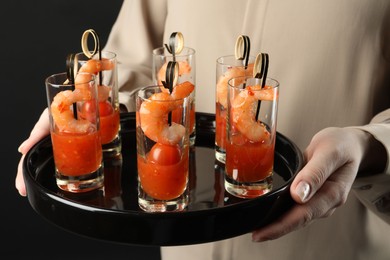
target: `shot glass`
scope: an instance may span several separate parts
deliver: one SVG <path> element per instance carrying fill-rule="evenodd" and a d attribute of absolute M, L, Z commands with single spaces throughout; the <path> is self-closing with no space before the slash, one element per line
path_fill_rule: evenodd
<path fill-rule="evenodd" d="M 63 190 L 75 193 L 89 191 L 102 187 L 104 182 L 104 173 L 103 168 L 99 116 L 99 110 L 94 110 L 86 111 L 85 107 L 91 104 L 97 107 L 97 88 L 94 74 L 82 73 L 83 79 L 79 79 L 77 84 L 68 84 L 66 72 L 49 76 L 45 81 L 46 85 L 47 99 L 49 111 L 50 131 L 54 157 L 56 182 L 58 187 Z"/>
<path fill-rule="evenodd" d="M 102 142 L 103 154 L 105 156 L 117 156 L 121 151 L 121 141 L 119 132 L 120 130 L 120 113 L 118 93 L 118 84 L 117 67 L 116 54 L 108 51 L 102 51 L 100 58 L 98 53 L 91 58 L 89 58 L 83 53 L 76 54 L 75 59 L 77 62 L 78 68 L 78 72 L 88 72 L 96 75 L 96 79 L 98 87 L 98 104 L 100 120 L 100 130 Z M 96 108 L 92 105 L 86 108 L 89 109 L 94 109 Z M 76 74 L 76 82 L 78 76 Z"/>
<path fill-rule="evenodd" d="M 255 57 L 249 56 L 248 64 L 249 65 L 245 66 L 245 60 L 238 60 L 234 55 L 220 56 L 216 61 L 216 107 L 215 118 L 216 122 L 215 131 L 215 156 L 218 161 L 225 164 L 226 142 L 226 124 L 227 104 L 228 80 L 234 77 L 247 76 L 252 75 Z"/>
<path fill-rule="evenodd" d="M 136 124 L 138 184 L 138 201 L 139 207 L 145 211 L 152 212 L 180 211 L 186 208 L 188 204 L 189 148 L 190 103 L 191 99 L 189 96 L 181 99 L 167 99 L 165 95 L 161 93 L 161 87 L 157 86 L 151 86 L 140 89 L 136 96 Z"/>
<path fill-rule="evenodd" d="M 189 83 L 196 86 L 196 77 L 195 60 L 195 50 L 191 48 L 187 47 L 183 47 L 180 53 L 176 53 L 175 57 L 164 47 L 160 47 L 153 50 L 153 64 L 152 75 L 154 84 L 158 85 L 162 85 L 166 78 L 166 71 L 167 65 L 169 61 L 174 61 L 178 62 L 179 70 L 178 84 L 187 84 Z M 192 147 L 195 143 L 196 136 L 195 121 L 195 99 L 196 87 L 190 96 L 190 143 Z"/>
<path fill-rule="evenodd" d="M 262 87 L 262 79 L 247 77 L 237 77 L 228 81 L 229 86 L 228 91 L 227 130 L 226 156 L 225 171 L 225 189 L 231 194 L 237 197 L 244 198 L 251 198 L 260 196 L 267 193 L 272 190 L 272 182 L 276 133 L 279 84 L 276 80 L 269 78 L 265 81 L 265 86 Z"/>

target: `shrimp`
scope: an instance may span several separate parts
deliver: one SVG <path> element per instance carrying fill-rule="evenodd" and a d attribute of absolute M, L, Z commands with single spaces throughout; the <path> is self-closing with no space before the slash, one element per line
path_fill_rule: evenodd
<path fill-rule="evenodd" d="M 228 82 L 231 78 L 243 76 L 247 76 L 251 74 L 253 70 L 253 63 L 249 64 L 246 70 L 244 67 L 238 66 L 240 67 L 232 67 L 227 70 L 224 74 L 219 77 L 216 87 L 217 101 L 219 104 L 225 108 L 227 108 L 227 100 Z M 242 79 L 243 83 L 244 79 Z"/>
<path fill-rule="evenodd" d="M 188 82 L 185 82 L 176 86 L 171 95 L 169 92 L 165 91 L 152 95 L 149 100 L 142 103 L 139 111 L 139 115 L 141 124 L 141 128 L 147 137 L 158 143 L 169 145 L 174 145 L 180 142 L 186 131 L 183 125 L 172 122 L 170 126 L 168 123 L 168 114 L 179 107 L 180 103 L 176 101 L 179 98 L 183 98 L 189 95 L 194 89 L 194 85 Z"/>
<path fill-rule="evenodd" d="M 179 61 L 177 62 L 179 67 L 178 75 L 179 77 L 185 74 L 189 74 L 190 73 L 192 68 L 191 67 L 187 61 Z M 166 62 L 160 69 L 157 75 L 158 85 L 162 85 L 162 81 L 164 81 L 166 76 L 166 71 L 168 62 Z"/>
<path fill-rule="evenodd" d="M 83 133 L 90 131 L 93 127 L 92 123 L 87 120 L 83 119 L 75 119 L 73 112 L 70 108 L 71 105 L 76 102 L 84 100 L 83 92 L 76 90 L 72 91 L 70 90 L 66 90 L 60 92 L 55 96 L 51 105 L 51 113 L 54 121 L 60 132 Z"/>
<path fill-rule="evenodd" d="M 107 59 L 97 60 L 90 59 L 80 67 L 75 79 L 75 90 L 72 91 L 68 90 L 60 92 L 55 96 L 51 106 L 51 112 L 54 120 L 60 132 L 84 133 L 90 130 L 93 125 L 87 120 L 74 118 L 74 114 L 70 107 L 74 103 L 82 101 L 87 101 L 92 99 L 92 95 L 89 82 L 92 80 L 92 74 L 97 74 L 101 71 L 106 70 L 110 70 L 114 68 L 114 63 Z M 98 86 L 98 101 L 104 101 L 109 97 L 110 87 L 102 85 Z"/>
<path fill-rule="evenodd" d="M 100 71 L 107 70 L 112 70 L 115 66 L 113 62 L 112 62 L 108 59 L 104 59 L 99 60 L 91 59 L 81 66 L 75 79 L 75 82 L 76 88 L 83 88 L 83 86 L 79 83 L 84 82 L 88 82 L 91 78 L 92 77 L 87 74 L 85 74 L 85 72 L 97 75 Z M 98 99 L 100 102 L 108 99 L 110 91 L 110 87 L 102 85 L 98 85 Z M 89 79 L 85 77 L 90 77 Z"/>
<path fill-rule="evenodd" d="M 255 118 L 257 102 L 259 100 L 271 101 L 274 100 L 274 96 L 277 95 L 274 91 L 274 89 L 266 86 L 262 90 L 260 85 L 255 86 L 247 86 L 245 90 L 240 92 L 232 101 L 232 120 L 236 128 L 244 135 L 253 142 L 257 142 L 268 139 L 270 135 L 263 123 L 257 121 Z"/>

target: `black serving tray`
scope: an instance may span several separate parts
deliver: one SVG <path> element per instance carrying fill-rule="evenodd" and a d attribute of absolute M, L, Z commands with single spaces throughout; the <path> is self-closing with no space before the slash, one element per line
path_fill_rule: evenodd
<path fill-rule="evenodd" d="M 302 166 L 303 162 L 302 154 L 294 143 L 281 134 L 277 133 L 274 169 L 274 188 L 269 194 L 253 199 L 239 199 L 225 192 L 223 182 L 224 166 L 215 160 L 214 144 L 215 132 L 215 114 L 196 113 L 196 143 L 190 154 L 190 202 L 187 210 L 180 212 L 150 213 L 140 210 L 137 201 L 137 181 L 135 119 L 135 113 L 126 113 L 121 115 L 122 154 L 114 158 L 105 158 L 105 187 L 101 189 L 85 193 L 73 194 L 61 191 L 55 184 L 53 155 L 50 138 L 47 137 L 35 145 L 26 156 L 23 165 L 23 169 L 29 202 L 35 211 L 49 221 L 69 231 L 88 237 L 115 242 L 139 245 L 168 246 L 194 244 L 215 241 L 241 235 L 268 224 L 292 207 L 294 203 L 289 192 L 289 187 L 295 175 Z"/>

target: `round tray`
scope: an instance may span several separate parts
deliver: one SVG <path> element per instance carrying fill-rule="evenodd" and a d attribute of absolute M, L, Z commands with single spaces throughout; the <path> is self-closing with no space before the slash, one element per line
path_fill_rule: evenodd
<path fill-rule="evenodd" d="M 277 133 L 274 169 L 274 188 L 269 194 L 253 199 L 239 199 L 225 192 L 223 181 L 224 166 L 215 160 L 214 143 L 215 133 L 215 114 L 196 113 L 196 143 L 190 154 L 190 200 L 188 208 L 181 212 L 147 213 L 138 208 L 137 195 L 137 182 L 135 120 L 135 113 L 126 113 L 121 115 L 122 154 L 115 158 L 105 159 L 105 182 L 104 189 L 78 194 L 71 194 L 58 189 L 55 182 L 52 149 L 50 138 L 45 138 L 34 146 L 25 157 L 23 169 L 29 202 L 36 212 L 51 222 L 69 231 L 93 238 L 137 245 L 169 246 L 194 244 L 215 241 L 241 235 L 266 225 L 289 209 L 294 203 L 289 192 L 289 187 L 297 171 L 302 167 L 303 161 L 302 155 L 296 145 L 283 135 Z"/>

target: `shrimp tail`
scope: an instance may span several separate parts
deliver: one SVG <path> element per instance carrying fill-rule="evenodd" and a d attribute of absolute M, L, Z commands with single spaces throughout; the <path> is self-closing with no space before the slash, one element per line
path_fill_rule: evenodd
<path fill-rule="evenodd" d="M 173 145 L 178 143 L 185 134 L 185 130 L 184 126 L 180 125 L 181 124 L 172 123 L 172 125 L 162 131 L 161 135 L 158 139 L 157 142 L 164 144 L 166 144 Z"/>
<path fill-rule="evenodd" d="M 191 82 L 187 81 L 184 82 L 174 87 L 172 94 L 172 97 L 176 98 L 174 99 L 179 99 L 187 97 L 189 94 L 193 92 L 195 87 Z"/>

